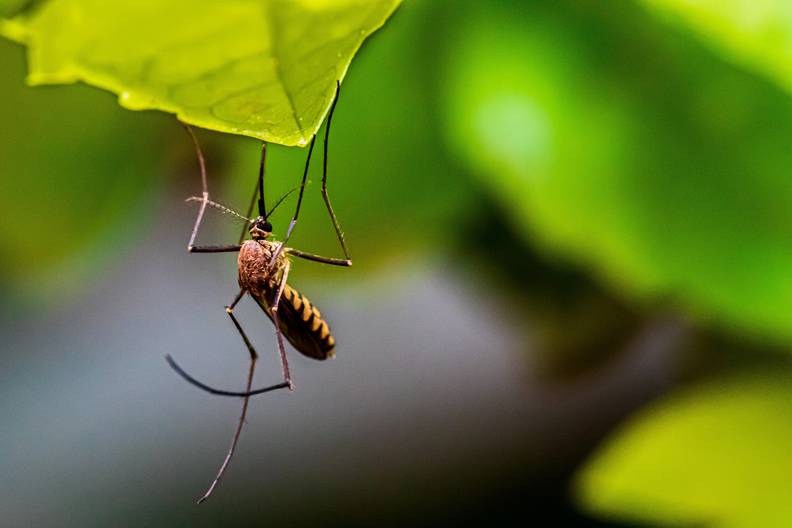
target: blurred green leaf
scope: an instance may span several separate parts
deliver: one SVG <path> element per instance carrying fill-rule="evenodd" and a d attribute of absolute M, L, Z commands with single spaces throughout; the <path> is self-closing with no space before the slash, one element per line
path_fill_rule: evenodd
<path fill-rule="evenodd" d="M 742 528 L 788 526 L 792 515 L 792 503 L 789 499 L 792 486 L 792 458 L 788 455 L 792 440 L 792 378 L 789 373 L 779 374 L 746 376 L 716 381 L 684 391 L 654 407 L 631 423 L 604 446 L 579 476 L 578 489 L 581 501 L 589 508 L 602 515 L 654 523 Z"/>
<path fill-rule="evenodd" d="M 133 115 L 120 109 L 109 95 L 84 86 L 32 90 L 24 85 L 24 50 L 16 45 L 0 40 L 0 61 L 5 69 L 0 81 L 0 122 L 9 125 L 0 127 L 0 180 L 2 187 L 0 200 L 0 287 L 27 295 L 45 295 L 52 299 L 76 286 L 79 279 L 100 280 L 99 270 L 109 255 L 118 254 L 134 229 L 147 222 L 154 192 L 163 182 L 162 117 Z"/>
<path fill-rule="evenodd" d="M 445 72 L 447 137 L 452 148 L 477 171 L 482 181 L 510 213 L 526 238 L 551 253 L 585 264 L 636 299 L 674 301 L 699 318 L 788 341 L 792 339 L 792 185 L 788 170 L 792 163 L 792 110 L 787 95 L 772 85 L 727 64 L 692 41 L 679 40 L 653 18 L 629 4 L 572 4 L 565 9 L 529 4 L 482 8 L 473 3 L 464 11 Z"/>
<path fill-rule="evenodd" d="M 0 0 L 0 16 L 8 16 L 13 15 L 17 13 L 25 6 L 31 1 L 29 0 Z"/>
<path fill-rule="evenodd" d="M 288 145 L 305 145 L 320 125 L 335 93 L 336 81 L 343 78 L 351 60 L 365 38 L 382 25 L 397 6 L 400 0 L 233 0 L 224 2 L 185 0 L 174 1 L 146 0 L 107 2 L 103 0 L 50 0 L 28 18 L 21 18 L 5 23 L 5 34 L 29 45 L 30 84 L 69 83 L 81 80 L 119 94 L 119 104 L 131 109 L 157 109 L 177 114 L 182 121 L 202 127 Z"/>
<path fill-rule="evenodd" d="M 792 90 L 792 3 L 782 0 L 700 0 L 693 2 L 686 0 L 641 0 L 662 17 L 671 20 L 697 33 L 709 44 L 729 59 L 774 79 L 788 90 Z"/>

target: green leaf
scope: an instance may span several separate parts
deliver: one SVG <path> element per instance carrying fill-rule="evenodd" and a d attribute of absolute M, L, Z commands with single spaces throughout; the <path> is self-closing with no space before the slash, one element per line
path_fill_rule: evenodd
<path fill-rule="evenodd" d="M 250 136 L 285 145 L 305 145 L 321 124 L 334 95 L 337 80 L 343 79 L 351 60 L 365 38 L 382 25 L 397 6 L 400 0 L 231 0 L 220 2 L 209 0 L 145 0 L 110 2 L 103 0 L 50 0 L 28 18 L 19 18 L 5 24 L 4 34 L 29 45 L 30 84 L 85 82 L 118 93 L 120 104 L 134 110 L 155 109 L 176 113 L 182 121 L 209 129 Z"/>
<path fill-rule="evenodd" d="M 673 21 L 691 30 L 728 59 L 774 79 L 788 90 L 792 90 L 792 3 L 778 0 L 698 0 L 694 2 L 687 0 L 641 0 L 662 17 Z"/>
<path fill-rule="evenodd" d="M 528 241 L 541 246 L 547 254 L 581 263 L 638 302 L 663 300 L 707 323 L 788 342 L 792 340 L 792 180 L 788 171 L 792 164 L 792 107 L 786 94 L 768 82 L 726 64 L 692 39 L 682 41 L 651 17 L 627 3 L 592 3 L 568 12 L 541 5 L 466 9 L 445 75 L 447 141 L 499 201 Z"/>
<path fill-rule="evenodd" d="M 440 254 L 454 238 L 467 212 L 475 211 L 479 198 L 467 179 L 460 177 L 459 169 L 438 147 L 436 139 L 442 135 L 439 111 L 433 97 L 434 64 L 426 62 L 425 47 L 415 43 L 438 39 L 438 30 L 431 21 L 446 11 L 429 2 L 407 2 L 399 9 L 399 24 L 367 44 L 365 52 L 358 57 L 340 96 L 333 119 L 329 145 L 328 168 L 329 193 L 355 263 L 355 276 L 363 270 L 378 269 L 384 263 L 404 265 L 404 260 Z M 341 256 L 341 251 L 320 193 L 323 148 L 317 143 L 298 225 L 289 243 L 295 247 L 325 255 Z M 222 172 L 229 175 L 229 186 L 212 191 L 224 203 L 243 209 L 248 204 L 258 165 L 260 146 L 245 138 L 226 137 L 230 167 Z M 304 166 L 306 150 L 275 147 L 267 150 L 267 201 L 272 200 L 298 185 Z M 295 194 L 276 211 L 273 222 L 277 236 L 282 236 L 293 213 Z M 309 263 L 294 263 L 301 269 L 290 275 L 297 281 L 313 270 L 318 274 L 351 279 L 343 270 L 337 273 Z"/>
<path fill-rule="evenodd" d="M 716 381 L 681 392 L 649 410 L 630 423 L 598 452 L 579 476 L 577 489 L 582 503 L 598 514 L 653 523 L 740 528 L 765 527 L 787 527 L 792 517 L 792 458 L 788 449 L 792 442 L 792 378 L 789 371 L 781 374 L 745 376 Z"/>

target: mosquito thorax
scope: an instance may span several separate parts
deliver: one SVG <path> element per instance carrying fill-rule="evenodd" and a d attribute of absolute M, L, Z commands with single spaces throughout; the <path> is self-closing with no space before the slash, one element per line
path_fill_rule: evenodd
<path fill-rule="evenodd" d="M 272 231 L 272 226 L 267 220 L 262 217 L 258 217 L 252 222 L 251 227 L 249 231 L 251 235 L 254 240 L 262 240 L 267 238 L 271 235 Z"/>

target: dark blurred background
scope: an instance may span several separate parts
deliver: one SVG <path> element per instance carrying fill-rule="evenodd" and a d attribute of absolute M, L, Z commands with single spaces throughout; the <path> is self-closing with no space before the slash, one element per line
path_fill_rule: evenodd
<path fill-rule="evenodd" d="M 240 401 L 209 396 L 184 383 L 165 365 L 164 354 L 172 354 L 201 380 L 228 388 L 243 387 L 248 355 L 222 309 L 237 293 L 234 256 L 188 254 L 184 250 L 196 209 L 183 200 L 201 189 L 190 138 L 170 115 L 122 111 L 111 94 L 81 85 L 27 88 L 23 47 L 0 40 L 0 308 L 1 526 L 433 525 L 447 523 L 481 525 L 643 526 L 596 517 L 575 500 L 574 477 L 596 449 L 644 405 L 700 381 L 759 367 L 787 373 L 792 316 L 792 184 L 789 180 L 792 104 L 781 88 L 726 61 L 695 37 L 632 2 L 559 1 L 408 2 L 361 48 L 344 82 L 330 140 L 330 193 L 356 264 L 349 270 L 296 261 L 289 280 L 321 307 L 338 340 L 337 359 L 319 364 L 290 351 L 297 391 L 255 398 L 236 458 L 212 500 L 199 507 L 194 505 L 222 461 L 240 410 Z M 199 131 L 209 166 L 210 189 L 216 200 L 243 211 L 255 180 L 259 147 L 255 140 Z M 305 208 L 290 245 L 319 254 L 341 255 L 319 194 L 320 163 L 315 163 Z M 254 304 L 244 300 L 239 312 L 262 354 L 257 384 L 279 379 L 272 326 Z M 272 196 L 296 186 L 306 151 L 275 146 L 270 150 L 268 170 Z M 211 211 L 201 237 L 206 244 L 235 240 L 240 226 Z M 284 231 L 292 209 L 284 205 L 274 217 L 276 230 Z"/>

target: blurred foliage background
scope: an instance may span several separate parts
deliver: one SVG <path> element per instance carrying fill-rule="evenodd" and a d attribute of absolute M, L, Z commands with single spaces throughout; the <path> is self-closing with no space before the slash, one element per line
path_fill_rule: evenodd
<path fill-rule="evenodd" d="M 329 156 L 331 196 L 356 262 L 350 271 L 299 263 L 290 279 L 319 302 L 336 331 L 340 358 L 329 367 L 294 358 L 298 391 L 261 402 L 218 496 L 200 509 L 190 504 L 221 460 L 239 402 L 216 401 L 185 386 L 169 372 L 161 356 L 171 351 L 220 384 L 242 383 L 244 355 L 218 309 L 234 295 L 234 259 L 183 254 L 194 210 L 182 199 L 199 191 L 197 164 L 187 135 L 169 115 L 123 111 L 110 94 L 84 86 L 26 88 L 24 48 L 0 41 L 0 260 L 2 457 L 4 526 L 128 525 L 383 524 L 519 524 L 531 519 L 572 526 L 788 526 L 790 521 L 792 392 L 789 349 L 792 332 L 792 107 L 788 84 L 790 10 L 779 2 L 642 2 L 546 1 L 472 2 L 406 2 L 364 46 L 348 70 L 333 126 Z M 244 210 L 255 180 L 259 148 L 255 140 L 203 132 L 212 193 L 219 202 Z M 305 208 L 291 245 L 321 254 L 339 253 L 319 193 L 320 163 L 314 164 Z M 269 150 L 270 197 L 297 184 L 306 151 L 274 146 Z M 208 241 L 234 238 L 240 227 L 217 215 L 202 236 Z M 275 345 L 266 320 L 251 310 L 261 349 Z M 272 222 L 284 228 L 292 211 L 282 206 Z M 11 14 L 21 1 L 1 7 Z"/>

